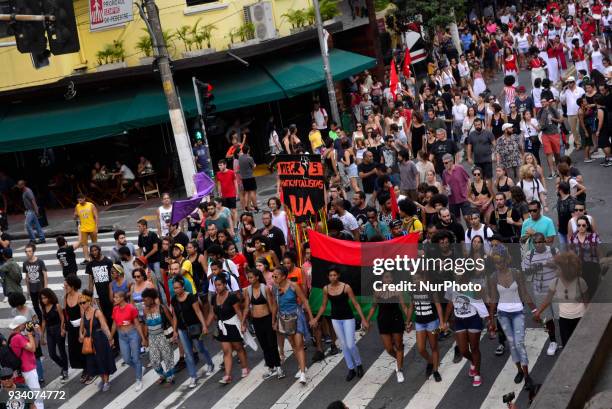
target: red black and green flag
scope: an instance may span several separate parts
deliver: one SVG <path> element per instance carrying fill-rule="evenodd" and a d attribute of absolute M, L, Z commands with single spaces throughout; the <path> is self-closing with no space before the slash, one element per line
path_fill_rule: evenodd
<path fill-rule="evenodd" d="M 362 308 L 363 312 L 367 315 L 371 306 L 374 281 L 379 280 L 381 276 L 373 273 L 373 266 L 376 259 L 394 259 L 398 256 L 416 257 L 419 236 L 417 232 L 391 240 L 380 242 L 365 243 L 335 239 L 310 229 L 308 233 L 311 252 L 312 274 L 312 287 L 309 298 L 309 303 L 314 315 L 322 305 L 323 293 L 323 287 L 328 284 L 328 272 L 333 265 L 340 273 L 340 280 L 350 285 Z M 330 315 L 331 304 L 328 303 L 325 315 Z"/>

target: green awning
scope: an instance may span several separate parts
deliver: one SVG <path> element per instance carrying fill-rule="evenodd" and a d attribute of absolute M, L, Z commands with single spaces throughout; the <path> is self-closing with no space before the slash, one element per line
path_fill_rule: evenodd
<path fill-rule="evenodd" d="M 163 123 L 169 120 L 165 98 L 160 85 L 149 84 L 131 89 L 115 90 L 77 97 L 69 101 L 61 101 L 32 104 L 15 104 L 0 108 L 0 152 L 12 152 L 64 145 L 117 135 L 129 130 Z M 248 67 L 239 67 L 210 79 L 214 86 L 215 104 L 220 112 L 296 96 L 323 87 L 325 83 L 321 56 L 315 51 L 267 61 L 262 65 L 252 64 Z M 330 52 L 329 57 L 334 79 L 341 80 L 375 65 L 375 59 L 350 52 L 335 49 Z M 196 116 L 196 107 L 191 82 L 177 84 L 186 117 Z"/>

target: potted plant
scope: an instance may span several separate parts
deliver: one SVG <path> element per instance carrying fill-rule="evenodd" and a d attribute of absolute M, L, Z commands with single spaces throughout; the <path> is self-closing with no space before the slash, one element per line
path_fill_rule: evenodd
<path fill-rule="evenodd" d="M 103 49 L 96 54 L 97 61 L 99 65 L 96 69 L 98 71 L 105 71 L 114 69 L 125 68 L 127 67 L 127 65 L 124 60 L 125 60 L 125 51 L 122 40 L 114 40 L 113 44 L 109 44 L 105 45 Z"/>
<path fill-rule="evenodd" d="M 290 33 L 294 34 L 298 32 L 303 31 L 307 20 L 305 10 L 299 9 L 301 10 L 295 10 L 291 9 L 286 13 L 281 16 L 286 18 L 291 26 Z"/>
<path fill-rule="evenodd" d="M 182 41 L 184 46 L 185 52 L 191 51 L 193 42 L 191 34 L 192 30 L 192 28 L 188 25 L 183 25 L 183 26 L 179 28 L 175 31 L 174 35 Z"/>
<path fill-rule="evenodd" d="M 152 63 L 155 57 L 152 56 L 153 52 L 153 46 L 152 41 L 150 36 L 147 31 L 147 34 L 141 36 L 135 46 L 138 51 L 144 55 L 144 57 L 140 57 L 140 65 L 148 65 Z"/>
<path fill-rule="evenodd" d="M 331 24 L 335 21 L 334 18 L 335 16 L 339 15 L 338 2 L 335 0 L 322 0 L 319 4 L 320 11 L 322 22 L 323 20 L 323 25 Z"/>
<path fill-rule="evenodd" d="M 230 38 L 237 36 L 239 37 L 241 41 L 234 44 L 232 40 L 231 48 L 235 48 L 242 47 L 255 44 L 260 41 L 254 37 L 255 33 L 255 25 L 251 22 L 245 22 L 235 32 L 232 37 L 232 33 L 230 31 Z"/>
<path fill-rule="evenodd" d="M 211 24 L 200 26 L 201 19 L 198 19 L 190 31 L 192 50 L 183 53 L 183 58 L 188 58 L 216 52 L 216 49 L 211 47 L 212 32 L 218 28 L 215 25 Z M 206 43 L 207 48 L 203 48 Z"/>
<path fill-rule="evenodd" d="M 306 23 L 307 26 L 314 26 L 316 22 L 316 18 L 315 13 L 314 6 L 311 6 L 304 11 L 305 15 Z"/>

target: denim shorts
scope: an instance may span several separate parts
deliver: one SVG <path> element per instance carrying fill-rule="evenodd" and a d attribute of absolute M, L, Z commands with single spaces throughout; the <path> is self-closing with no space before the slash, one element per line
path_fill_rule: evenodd
<path fill-rule="evenodd" d="M 482 320 L 478 314 L 468 317 L 464 318 L 460 318 L 456 317 L 455 319 L 454 328 L 455 332 L 459 332 L 466 331 L 473 333 L 477 333 L 481 332 L 483 328 L 483 324 Z"/>
<path fill-rule="evenodd" d="M 439 319 L 434 320 L 428 323 L 421 323 L 415 322 L 416 332 L 425 331 L 431 332 L 435 330 L 440 327 L 440 323 Z"/>

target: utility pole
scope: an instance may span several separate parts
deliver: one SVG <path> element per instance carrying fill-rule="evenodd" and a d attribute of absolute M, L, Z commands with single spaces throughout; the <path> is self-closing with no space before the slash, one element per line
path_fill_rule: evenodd
<path fill-rule="evenodd" d="M 144 10 L 139 4 L 139 9 L 142 17 L 146 24 L 150 34 L 157 59 L 157 62 L 168 107 L 170 120 L 177 148 L 182 175 L 187 195 L 189 197 L 193 196 L 196 192 L 193 178 L 196 173 L 196 169 L 191 145 L 183 112 L 173 78 L 169 54 L 164 39 L 160 21 L 158 9 L 154 0 L 143 0 Z"/>
<path fill-rule="evenodd" d="M 341 124 L 333 79 L 327 51 L 328 49 L 327 42 L 324 34 L 324 30 L 318 0 L 313 0 L 313 5 L 315 13 L 318 36 L 323 61 L 323 65 L 328 93 L 332 118 L 337 124 Z"/>

